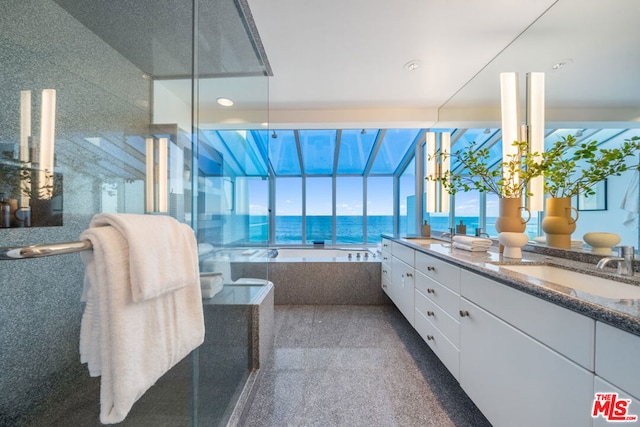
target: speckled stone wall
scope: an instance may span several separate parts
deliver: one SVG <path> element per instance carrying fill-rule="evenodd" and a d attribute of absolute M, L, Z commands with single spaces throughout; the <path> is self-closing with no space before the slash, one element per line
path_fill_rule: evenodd
<path fill-rule="evenodd" d="M 268 279 L 274 283 L 274 304 L 343 304 L 358 305 L 381 304 L 389 304 L 390 300 L 381 288 L 381 279 L 380 262 L 375 261 L 363 262 L 279 262 L 268 262 Z M 232 267 L 232 280 L 242 277 L 265 278 L 265 263 L 259 262 L 233 262 Z"/>
<path fill-rule="evenodd" d="M 21 90 L 30 90 L 34 93 L 33 132 L 38 133 L 38 95 L 44 87 L 57 90 L 56 140 L 56 169 L 64 173 L 64 209 L 63 226 L 42 228 L 0 229 L 0 247 L 75 241 L 87 226 L 92 215 L 101 211 L 101 182 L 118 177 L 118 163 L 92 154 L 91 144 L 83 138 L 108 137 L 116 143 L 123 143 L 127 135 L 136 135 L 148 128 L 150 85 L 138 69 L 52 1 L 44 0 L 4 0 L 0 17 L 0 142 L 6 147 L 19 141 L 19 107 Z M 84 269 L 78 253 L 54 257 L 0 262 L 0 425 L 22 425 L 40 406 L 50 404 L 57 391 L 75 383 L 86 374 L 86 368 L 79 362 L 78 341 L 82 309 L 81 299 Z"/>

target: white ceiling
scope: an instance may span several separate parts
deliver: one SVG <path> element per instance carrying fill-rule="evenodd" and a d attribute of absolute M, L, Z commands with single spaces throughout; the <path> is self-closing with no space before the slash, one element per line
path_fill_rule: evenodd
<path fill-rule="evenodd" d="M 458 0 L 249 0 L 253 17 L 273 71 L 269 84 L 269 119 L 271 127 L 363 127 L 368 125 L 431 126 L 467 121 L 489 122 L 495 120 L 499 94 L 499 72 L 506 71 L 528 72 L 543 71 L 547 74 L 547 107 L 559 110 L 556 120 L 587 120 L 640 120 L 640 26 L 640 2 L 636 0 L 486 0 L 480 1 Z M 416 71 L 407 71 L 403 65 L 416 59 L 422 64 Z M 559 71 L 552 71 L 552 65 L 567 58 L 572 62 Z M 603 108 L 622 112 L 607 115 Z M 576 107 L 591 113 L 575 114 Z"/>

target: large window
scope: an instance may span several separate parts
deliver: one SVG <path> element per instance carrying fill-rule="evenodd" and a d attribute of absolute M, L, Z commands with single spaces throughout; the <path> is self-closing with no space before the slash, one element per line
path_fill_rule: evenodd
<path fill-rule="evenodd" d="M 393 234 L 394 213 L 393 212 L 393 177 L 369 177 L 367 180 L 367 243 L 379 243 L 381 240 L 381 234 L 386 233 Z"/>
<path fill-rule="evenodd" d="M 279 178 L 275 181 L 276 187 L 276 210 L 275 239 L 276 243 L 295 244 L 293 243 L 302 244 L 302 178 Z"/>
<path fill-rule="evenodd" d="M 333 209 L 332 182 L 332 178 L 306 178 L 306 242 L 311 243 L 318 241 L 331 243 L 333 239 L 333 225 L 332 221 Z"/>
<path fill-rule="evenodd" d="M 476 190 L 459 193 L 455 195 L 455 207 L 454 226 L 456 234 L 463 234 L 474 235 L 476 228 L 481 228 L 479 220 L 482 194 Z"/>
<path fill-rule="evenodd" d="M 415 160 L 413 160 L 400 177 L 399 184 L 399 225 L 400 233 L 404 235 L 414 235 L 417 233 L 415 219 L 416 212 L 415 181 Z"/>
<path fill-rule="evenodd" d="M 358 244 L 364 242 L 363 229 L 363 177 L 341 177 L 336 179 L 336 243 Z"/>

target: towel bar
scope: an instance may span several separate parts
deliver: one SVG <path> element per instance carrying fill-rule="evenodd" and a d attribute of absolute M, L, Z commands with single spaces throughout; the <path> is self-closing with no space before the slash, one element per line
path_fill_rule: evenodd
<path fill-rule="evenodd" d="M 93 248 L 91 242 L 88 240 L 82 240 L 82 241 L 59 243 L 54 244 L 36 245 L 20 247 L 0 247 L 0 260 L 10 260 L 30 258 L 36 258 L 64 254 L 78 252 L 86 250 L 90 250 Z"/>

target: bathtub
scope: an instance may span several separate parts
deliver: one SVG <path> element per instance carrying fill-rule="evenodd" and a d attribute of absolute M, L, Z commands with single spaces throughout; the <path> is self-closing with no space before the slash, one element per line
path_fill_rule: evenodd
<path fill-rule="evenodd" d="M 348 304 L 355 305 L 388 304 L 389 300 L 381 287 L 381 267 L 380 258 L 373 249 L 360 247 L 352 248 L 304 248 L 281 247 L 277 248 L 269 248 L 269 257 L 260 259 L 256 258 L 242 260 L 238 259 L 232 262 L 232 278 L 249 277 L 268 279 L 274 284 L 274 303 L 278 304 L 323 305 Z"/>
<path fill-rule="evenodd" d="M 363 261 L 377 261 L 377 253 L 367 248 L 358 248 L 275 248 L 270 251 L 270 261 L 275 262 L 303 262 L 326 261 L 346 262 Z"/>

